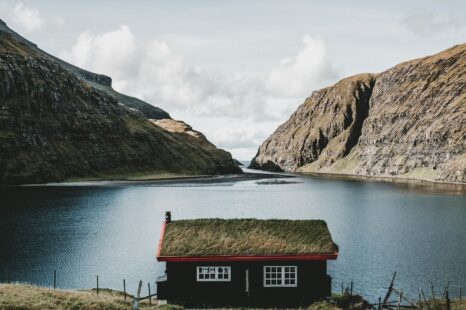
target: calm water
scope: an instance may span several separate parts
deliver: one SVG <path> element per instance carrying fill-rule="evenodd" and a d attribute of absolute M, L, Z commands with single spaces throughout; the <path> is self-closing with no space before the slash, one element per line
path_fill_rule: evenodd
<path fill-rule="evenodd" d="M 155 261 L 156 248 L 165 210 L 172 210 L 173 219 L 207 217 L 242 217 L 308 219 L 326 219 L 335 242 L 340 245 L 340 254 L 337 260 L 329 263 L 329 272 L 333 279 L 333 290 L 340 290 L 342 282 L 348 283 L 353 280 L 356 291 L 373 301 L 384 293 L 393 272 L 398 271 L 396 286 L 416 298 L 419 287 L 428 288 L 432 279 L 438 293 L 450 281 L 450 295 L 457 296 L 460 281 L 466 286 L 466 197 L 464 188 L 452 187 L 443 188 L 349 180 L 336 180 L 308 177 L 285 179 L 296 183 L 286 184 L 268 184 L 264 180 L 211 184 L 184 184 L 113 187 L 61 187 L 12 189 L 0 191 L 0 281 L 6 281 L 6 268 L 13 280 L 51 286 L 53 270 L 57 270 L 59 288 L 89 288 L 95 286 L 95 276 L 99 274 L 100 286 L 121 289 L 124 277 L 130 291 L 135 292 L 139 280 L 154 282 L 163 273 L 164 265 Z"/>

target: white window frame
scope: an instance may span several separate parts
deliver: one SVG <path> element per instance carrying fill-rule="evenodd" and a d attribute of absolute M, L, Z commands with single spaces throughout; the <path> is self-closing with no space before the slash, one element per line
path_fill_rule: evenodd
<path fill-rule="evenodd" d="M 196 278 L 198 282 L 230 282 L 231 280 L 231 267 L 229 266 L 197 266 L 196 269 Z M 200 275 L 202 274 L 206 274 L 213 275 L 212 277 L 206 278 L 201 278 Z M 219 268 L 221 268 L 228 271 L 224 273 L 219 272 Z M 208 273 L 201 272 L 205 269 L 209 269 Z M 221 273 L 224 277 L 226 274 L 226 277 L 220 278 L 219 276 Z"/>
<path fill-rule="evenodd" d="M 297 287 L 298 285 L 298 268 L 295 264 L 294 266 L 263 266 L 263 283 L 264 287 Z M 285 284 L 285 271 L 287 267 L 292 269 L 287 273 L 294 274 L 294 277 L 288 279 L 295 279 L 294 284 Z M 272 268 L 277 268 L 275 273 L 279 275 L 280 276 L 274 279 L 280 280 L 280 283 L 274 284 L 267 284 L 267 280 L 271 281 L 272 279 L 270 276 L 272 272 Z M 269 270 L 267 269 L 270 268 Z"/>

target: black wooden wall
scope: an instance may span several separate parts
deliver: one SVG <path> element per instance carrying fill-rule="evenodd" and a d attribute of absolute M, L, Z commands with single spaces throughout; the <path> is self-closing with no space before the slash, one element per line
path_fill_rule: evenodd
<path fill-rule="evenodd" d="M 157 286 L 158 299 L 167 300 L 171 303 L 176 303 L 188 306 L 257 306 L 278 307 L 307 305 L 316 300 L 322 299 L 331 295 L 331 279 L 327 274 L 327 261 L 301 261 L 289 262 L 266 261 L 262 262 L 214 262 L 210 263 L 204 262 L 197 263 L 187 262 L 166 262 L 167 281 L 159 282 Z M 263 287 L 263 268 L 265 266 L 297 266 L 297 287 Z M 197 282 L 196 275 L 196 266 L 231 266 L 231 282 Z M 249 273 L 249 293 L 246 292 L 246 268 Z"/>

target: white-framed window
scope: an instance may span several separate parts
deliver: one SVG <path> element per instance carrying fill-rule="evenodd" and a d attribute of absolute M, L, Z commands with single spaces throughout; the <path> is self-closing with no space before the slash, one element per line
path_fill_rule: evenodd
<path fill-rule="evenodd" d="M 217 281 L 221 281 L 226 282 L 231 281 L 231 267 L 229 266 L 197 266 L 197 281 L 200 282 Z"/>
<path fill-rule="evenodd" d="M 264 266 L 264 287 L 297 287 L 297 266 Z"/>

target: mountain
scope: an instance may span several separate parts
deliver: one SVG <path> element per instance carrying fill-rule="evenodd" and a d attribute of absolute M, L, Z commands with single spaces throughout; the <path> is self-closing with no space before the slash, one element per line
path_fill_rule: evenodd
<path fill-rule="evenodd" d="M 361 74 L 344 79 L 332 86 L 313 92 L 285 123 L 279 126 L 276 130 L 260 147 L 250 166 L 257 169 L 300 172 L 305 173 L 323 173 L 381 177 L 392 177 L 456 183 L 466 183 L 466 44 L 461 44 L 435 55 L 405 62 L 379 74 Z"/>
<path fill-rule="evenodd" d="M 119 93 L 111 88 L 111 78 L 83 70 L 46 53 L 10 29 L 0 19 L 0 185 L 61 181 L 72 178 L 96 178 L 118 175 L 165 172 L 199 174 L 242 173 L 228 152 L 218 149 L 201 134 L 182 122 L 171 119 L 168 113 L 145 102 Z"/>

